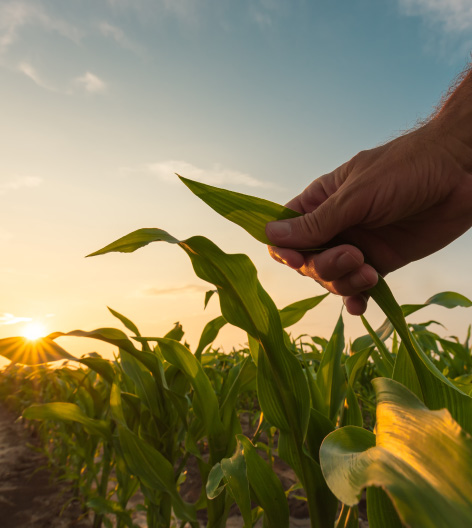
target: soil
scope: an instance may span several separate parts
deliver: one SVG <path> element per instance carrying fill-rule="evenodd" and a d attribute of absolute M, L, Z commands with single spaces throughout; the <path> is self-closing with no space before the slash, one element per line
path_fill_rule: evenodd
<path fill-rule="evenodd" d="M 59 480 L 47 470 L 47 460 L 34 449 L 35 440 L 13 414 L 0 405 L 0 524 L 2 528 L 91 528 L 91 523 L 84 515 L 80 507 L 79 502 L 74 500 L 70 490 L 67 485 Z"/>
<path fill-rule="evenodd" d="M 0 405 L 0 528 L 92 528 L 91 516 L 82 511 L 79 501 L 74 499 L 70 487 L 47 469 L 47 459 L 36 450 L 37 441 L 24 426 L 12 413 Z M 197 464 L 195 460 L 189 462 L 186 482 L 182 486 L 181 491 L 185 500 L 193 502 L 198 498 L 201 488 L 201 482 Z M 291 515 L 290 528 L 305 528 L 310 526 L 306 502 L 295 498 L 288 498 Z M 295 481 L 295 475 L 289 466 L 277 458 L 273 466 L 281 481 L 284 489 L 288 489 Z M 227 524 L 227 528 L 241 528 L 243 523 L 236 506 L 233 506 Z M 138 511 L 132 519 L 139 527 L 146 528 L 146 520 L 144 512 Z M 142 497 L 137 493 L 129 505 L 142 503 Z M 198 516 L 201 523 L 205 527 L 205 513 Z M 368 528 L 367 521 L 360 520 L 360 528 Z M 361 506 L 361 518 L 365 518 L 365 507 Z"/>

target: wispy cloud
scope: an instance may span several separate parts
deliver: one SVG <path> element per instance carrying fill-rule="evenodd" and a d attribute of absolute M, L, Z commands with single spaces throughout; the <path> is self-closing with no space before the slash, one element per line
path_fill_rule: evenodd
<path fill-rule="evenodd" d="M 144 52 L 142 47 L 138 44 L 129 38 L 122 29 L 105 21 L 104 21 L 99 24 L 99 29 L 103 36 L 113 39 L 118 45 L 124 49 L 131 51 L 137 55 L 143 55 Z"/>
<path fill-rule="evenodd" d="M 176 173 L 188 178 L 212 185 L 220 185 L 225 184 L 240 185 L 250 187 L 274 188 L 277 185 L 259 180 L 246 173 L 223 167 L 218 164 L 214 164 L 210 169 L 204 169 L 182 160 L 166 160 L 168 161 L 156 162 L 137 167 L 127 167 L 121 168 L 121 172 L 126 175 L 144 173 L 156 176 L 161 180 L 170 183 L 178 183 L 178 179 Z"/>
<path fill-rule="evenodd" d="M 40 27 L 47 31 L 55 32 L 66 38 L 78 43 L 82 36 L 82 32 L 77 28 L 65 20 L 50 13 L 37 1 L 10 0 L 12 1 L 2 2 L 0 6 L 0 54 L 5 53 L 12 44 L 20 38 L 21 30 L 27 26 L 33 26 Z"/>
<path fill-rule="evenodd" d="M 40 177 L 28 176 L 26 177 L 20 177 L 4 182 L 0 182 L 0 194 L 4 194 L 9 191 L 22 189 L 23 188 L 27 188 L 38 187 L 43 181 Z"/>
<path fill-rule="evenodd" d="M 26 317 L 19 317 L 12 315 L 14 314 L 6 313 L 0 313 L 0 325 L 9 325 L 16 324 L 22 322 L 27 322 L 32 321 L 32 318 Z"/>
<path fill-rule="evenodd" d="M 87 72 L 83 75 L 78 77 L 74 80 L 75 84 L 76 84 L 82 88 L 87 92 L 93 94 L 104 93 L 107 89 L 107 85 L 104 81 L 94 74 L 90 72 Z"/>
<path fill-rule="evenodd" d="M 427 23 L 432 24 L 439 27 L 448 33 L 457 36 L 457 32 L 464 32 L 472 30 L 472 4 L 471 0 L 399 0 L 399 6 L 403 13 L 409 16 L 419 16 L 424 18 Z"/>
<path fill-rule="evenodd" d="M 172 295 L 177 295 L 191 293 L 203 293 L 207 291 L 208 287 L 203 285 L 187 284 L 188 285 L 166 288 L 147 288 L 141 292 L 145 295 L 151 296 Z"/>
<path fill-rule="evenodd" d="M 30 63 L 26 62 L 21 62 L 18 66 L 18 70 L 22 73 L 28 77 L 37 85 L 42 88 L 52 91 L 57 91 L 53 87 L 42 78 L 36 70 Z"/>
<path fill-rule="evenodd" d="M 205 0 L 107 0 L 108 5 L 116 10 L 132 9 L 141 13 L 142 14 L 169 14 L 178 17 L 179 19 L 193 21 L 200 8 L 205 2 Z"/>

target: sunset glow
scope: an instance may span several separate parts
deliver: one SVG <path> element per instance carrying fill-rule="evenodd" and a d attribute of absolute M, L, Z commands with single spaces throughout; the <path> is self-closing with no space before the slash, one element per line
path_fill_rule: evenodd
<path fill-rule="evenodd" d="M 44 326 L 40 323 L 33 322 L 25 326 L 21 332 L 23 337 L 25 337 L 31 341 L 34 341 L 38 339 L 47 335 L 47 331 Z"/>
<path fill-rule="evenodd" d="M 0 163 L 0 227 L 1 267 L 0 339 L 23 335 L 33 340 L 55 331 L 87 330 L 122 325 L 107 309 L 107 305 L 134 321 L 142 335 L 165 335 L 177 320 L 183 325 L 186 340 L 196 349 L 205 324 L 222 314 L 216 295 L 203 312 L 205 292 L 213 287 L 196 278 L 186 256 L 175 247 L 155 244 L 134 254 L 83 258 L 105 244 L 143 226 L 162 229 L 182 239 L 201 234 L 229 253 L 246 253 L 255 264 L 262 284 L 279 308 L 325 291 L 322 287 L 270 259 L 266 248 L 204 206 L 174 175 L 285 204 L 319 176 L 329 173 L 363 150 L 372 149 L 415 125 L 415 120 L 428 117 L 469 58 L 472 23 L 467 2 L 436 0 L 405 0 L 352 2 L 260 0 L 234 2 L 175 0 L 108 0 L 84 3 L 53 0 L 0 0 L 0 61 L 2 97 L 8 103 L 0 121 L 1 156 Z M 458 291 L 471 298 L 470 266 L 472 230 L 442 251 L 391 274 L 388 282 L 400 303 L 419 303 L 441 291 Z M 325 300 L 322 308 L 296 323 L 292 334 L 319 335 L 329 339 L 344 303 L 334 295 Z M 452 312 L 430 307 L 427 317 L 446 325 L 448 334 L 463 338 L 471 321 L 467 310 Z M 60 338 L 67 350 L 77 356 L 93 351 L 112 357 L 112 346 L 98 340 Z M 219 332 L 216 344 L 227 350 L 248 340 L 245 332 L 228 324 Z M 345 314 L 346 341 L 366 333 L 360 318 Z M 372 301 L 365 316 L 374 329 L 381 325 L 385 317 Z"/>

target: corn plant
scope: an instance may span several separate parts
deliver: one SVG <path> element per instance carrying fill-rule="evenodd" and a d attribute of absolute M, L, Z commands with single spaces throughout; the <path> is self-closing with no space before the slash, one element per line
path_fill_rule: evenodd
<path fill-rule="evenodd" d="M 388 505 L 392 500 L 400 522 L 407 522 L 413 526 L 426 526 L 425 519 L 432 525 L 442 517 L 429 508 L 429 501 L 411 501 L 411 482 L 399 470 L 392 477 L 394 485 L 402 490 L 401 501 L 382 480 L 360 479 L 360 486 L 348 498 L 339 489 L 349 486 L 352 454 L 335 460 L 342 483 L 334 487 L 327 468 L 333 467 L 330 450 L 319 446 L 334 444 L 335 449 L 370 453 L 374 446 L 348 434 L 363 435 L 352 386 L 355 379 L 355 363 L 361 360 L 360 356 L 353 360 L 347 378 L 342 368 L 342 325 L 340 321 L 321 358 L 316 375 L 303 367 L 289 349 L 280 316 L 273 302 L 258 281 L 256 272 L 248 257 L 241 255 L 228 255 L 202 236 L 180 241 L 161 229 L 141 229 L 130 234 L 92 254 L 97 255 L 114 251 L 131 252 L 154 241 L 163 241 L 178 245 L 188 254 L 197 275 L 217 287 L 223 318 L 248 333 L 251 353 L 257 368 L 258 398 L 266 419 L 280 431 L 278 452 L 293 468 L 306 491 L 312 528 L 333 527 L 337 506 L 334 492 L 345 506 L 337 525 L 352 526 L 356 521 L 355 508 L 361 488 L 368 487 L 371 505 L 378 501 Z M 424 350 L 406 323 L 404 313 L 395 300 L 384 280 L 379 277 L 379 283 L 368 292 L 382 309 L 402 341 L 394 358 L 386 352 L 382 341 L 370 328 L 369 333 L 377 349 L 377 362 L 385 378 L 395 380 L 418 395 L 429 410 L 447 409 L 450 427 L 467 439 L 472 430 L 472 398 L 443 374 Z M 268 201 L 220 189 L 181 178 L 192 191 L 220 214 L 241 226 L 259 241 L 269 243 L 265 234 L 265 226 L 269 221 L 295 217 L 298 213 Z M 246 525 L 250 525 L 248 497 L 256 498 L 255 485 L 240 443 L 234 457 L 222 459 L 213 466 L 211 484 L 206 490 L 210 497 L 217 498 L 216 491 L 226 487 L 243 512 Z M 418 482 L 425 482 L 425 488 L 432 487 L 430 500 L 434 501 L 433 491 L 443 493 L 438 475 L 428 480 L 430 468 L 421 457 L 416 444 L 410 443 L 411 457 L 399 460 L 418 474 Z M 401 392 L 398 408 L 390 417 L 393 427 L 405 428 L 395 422 L 395 413 L 405 413 L 407 423 L 416 421 L 411 407 L 409 392 Z M 447 484 L 452 490 L 438 506 L 445 518 L 457 504 L 457 486 L 450 478 Z M 472 521 L 472 503 L 466 498 L 460 506 L 456 526 L 465 526 Z M 335 427 L 343 401 L 354 411 L 344 422 L 357 424 L 331 432 Z M 379 509 L 371 506 L 371 526 L 386 526 Z M 431 445 L 441 445 L 441 436 L 433 430 L 430 439 Z M 378 395 L 377 422 L 381 423 L 382 398 Z M 421 512 L 413 520 L 407 511 L 421 507 Z M 470 300 L 454 298 L 451 303 L 470 305 Z M 263 505 L 259 503 L 265 512 L 267 525 L 271 525 L 267 504 Z M 384 465 L 396 463 L 393 457 L 385 456 Z M 279 526 L 288 525 L 286 517 L 279 517 Z M 372 485 L 386 490 L 388 497 Z M 464 471 L 465 482 L 469 482 L 468 472 Z M 218 488 L 213 480 L 225 483 Z"/>
<path fill-rule="evenodd" d="M 279 310 L 258 279 L 256 270 L 248 256 L 227 254 L 203 236 L 179 240 L 161 229 L 141 229 L 121 238 L 91 255 L 116 251 L 129 253 L 158 240 L 173 244 L 187 252 L 197 276 L 211 284 L 204 306 L 216 292 L 222 315 L 207 323 L 194 352 L 182 341 L 183 331 L 179 324 L 164 336 L 143 337 L 134 323 L 114 310 L 110 311 L 133 336 L 113 328 L 52 334 L 33 345 L 20 338 L 0 339 L 0 352 L 14 362 L 34 364 L 73 358 L 53 341 L 62 334 L 102 340 L 118 347 L 114 362 L 97 357 L 80 358 L 83 367 L 76 372 L 65 368 L 56 381 L 65 390 L 55 394 L 64 401 L 50 401 L 48 390 L 44 391 L 45 403 L 31 401 L 22 416 L 56 421 L 65 452 L 72 447 L 65 437 L 69 434 L 90 446 L 90 451 L 80 449 L 75 467 L 92 466 L 80 487 L 94 511 L 97 528 L 114 514 L 118 527 L 134 525 L 126 505 L 139 486 L 149 527 L 166 528 L 176 523 L 198 527 L 197 512 L 205 510 L 208 528 L 224 528 L 232 503 L 237 502 L 246 528 L 262 517 L 265 528 L 290 526 L 288 500 L 272 465 L 274 451 L 292 467 L 304 489 L 312 528 L 356 528 L 358 524 L 357 502 L 366 488 L 369 523 L 372 528 L 471 526 L 472 518 L 471 436 L 472 430 L 472 367 L 469 339 L 443 338 L 431 330 L 434 321 L 410 326 L 404 318 L 432 303 L 447 308 L 472 306 L 466 297 L 452 292 L 439 293 L 421 305 L 398 305 L 383 278 L 369 293 L 388 318 L 375 332 L 364 317 L 367 334 L 346 345 L 341 315 L 330 338 L 302 336 L 293 339 L 286 330 L 324 299 L 326 294 L 299 301 Z M 227 191 L 181 178 L 188 188 L 219 213 L 244 228 L 259 241 L 266 244 L 265 226 L 268 221 L 295 217 L 300 214 L 266 200 Z M 221 328 L 228 323 L 247 331 L 248 347 L 225 355 L 211 347 Z M 195 503 L 185 502 L 180 492 L 190 456 L 196 458 L 203 488 Z M 250 408 L 260 421 L 252 439 L 243 434 L 239 415 Z M 266 443 L 262 441 L 261 431 L 269 431 Z"/>

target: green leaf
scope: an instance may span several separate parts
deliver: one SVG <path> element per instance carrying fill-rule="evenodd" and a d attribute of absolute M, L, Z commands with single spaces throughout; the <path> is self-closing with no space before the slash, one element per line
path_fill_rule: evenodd
<path fill-rule="evenodd" d="M 101 376 L 109 383 L 113 383 L 115 375 L 115 371 L 110 361 L 104 359 L 100 357 L 83 357 L 76 361 L 86 365 L 90 369 L 96 372 Z"/>
<path fill-rule="evenodd" d="M 405 317 L 423 308 L 434 304 L 440 306 L 450 309 L 458 307 L 472 307 L 472 302 L 468 298 L 458 293 L 449 291 L 436 294 L 430 298 L 423 304 L 418 305 L 410 304 L 402 305 L 402 310 Z"/>
<path fill-rule="evenodd" d="M 121 252 L 128 253 L 133 252 L 140 248 L 145 246 L 154 241 L 164 241 L 177 244 L 178 240 L 173 237 L 163 230 L 152 228 L 144 228 L 135 231 L 119 239 L 99 250 L 86 256 L 88 257 L 100 255 L 112 252 Z"/>
<path fill-rule="evenodd" d="M 382 488 L 370 487 L 367 490 L 367 511 L 369 523 L 369 528 L 403 528 L 404 526 L 399 517 L 389 497 Z"/>
<path fill-rule="evenodd" d="M 249 439 L 242 435 L 238 435 L 237 438 L 239 447 L 242 451 L 246 462 L 247 472 L 247 477 L 256 502 L 264 511 L 266 519 L 266 526 L 269 528 L 289 528 L 289 510 L 287 500 L 281 484 L 275 473 L 266 461 L 258 454 L 256 449 Z"/>
<path fill-rule="evenodd" d="M 246 462 L 241 444 L 239 442 L 236 451 L 231 458 L 225 458 L 221 460 L 221 467 L 227 484 L 227 488 L 236 502 L 242 514 L 245 528 L 252 528 L 251 502 L 249 486 L 246 467 Z"/>
<path fill-rule="evenodd" d="M 335 420 L 346 393 L 346 383 L 343 370 L 341 366 L 341 360 L 344 348 L 344 328 L 342 316 L 340 316 L 327 346 L 323 352 L 316 379 L 319 390 L 324 401 L 324 408 L 318 410 L 327 415 L 331 420 Z"/>
<path fill-rule="evenodd" d="M 56 361 L 64 359 L 76 361 L 78 359 L 70 354 L 48 337 L 40 338 L 36 340 L 32 341 L 24 337 L 12 337 L 0 339 L 0 354 L 14 363 L 33 365 Z"/>
<path fill-rule="evenodd" d="M 342 415 L 342 425 L 352 425 L 360 427 L 364 426 L 363 425 L 363 419 L 361 410 L 355 393 L 351 385 L 348 382 L 345 404 Z"/>
<path fill-rule="evenodd" d="M 434 295 L 422 304 L 407 304 L 400 306 L 404 317 L 406 317 L 419 310 L 431 305 L 436 305 L 451 309 L 457 307 L 468 307 L 472 306 L 472 302 L 467 298 L 459 293 L 451 292 L 444 292 Z M 392 333 L 394 328 L 391 322 L 387 318 L 382 325 L 378 329 L 376 333 L 381 341 L 385 341 Z M 355 352 L 368 347 L 373 343 L 372 339 L 370 335 L 358 337 L 353 343 L 352 348 Z"/>
<path fill-rule="evenodd" d="M 350 426 L 339 429 L 327 436 L 321 447 L 320 455 L 322 470 L 330 488 L 340 500 L 350 506 L 358 502 L 363 488 L 373 486 L 383 487 L 393 502 L 401 520 L 411 528 L 469 528 L 472 521 L 472 465 L 466 462 L 472 460 L 472 439 L 452 418 L 448 410 L 431 411 L 412 393 L 402 385 L 388 378 L 378 378 L 373 382 L 377 397 L 377 436 L 363 429 Z"/>
<path fill-rule="evenodd" d="M 213 388 L 201 364 L 189 350 L 183 344 L 171 339 L 162 338 L 157 341 L 164 357 L 167 361 L 181 370 L 189 380 L 195 390 L 194 401 L 194 408 L 195 412 L 205 425 L 206 433 L 210 435 L 222 433 L 223 427 L 219 415 L 219 406 L 217 398 Z"/>
<path fill-rule="evenodd" d="M 216 338 L 221 328 L 226 325 L 226 321 L 221 315 L 206 324 L 200 338 L 195 354 L 196 358 L 200 358 L 205 348 L 212 343 Z"/>
<path fill-rule="evenodd" d="M 380 355 L 383 368 L 385 370 L 385 374 L 382 374 L 386 377 L 392 377 L 393 370 L 394 366 L 394 361 L 389 351 L 383 341 L 379 337 L 369 324 L 365 317 L 361 315 L 361 319 L 370 336 L 375 344 Z"/>
<path fill-rule="evenodd" d="M 273 202 L 259 198 L 218 188 L 198 182 L 179 176 L 182 182 L 197 196 L 217 212 L 229 220 L 239 225 L 255 238 L 259 241 L 265 244 L 271 244 L 265 233 L 265 227 L 268 222 L 276 220 L 294 218 L 302 215 L 299 213 Z"/>
<path fill-rule="evenodd" d="M 171 339 L 178 341 L 180 341 L 184 335 L 184 332 L 182 326 L 179 322 L 176 322 L 171 330 L 164 335 L 164 338 Z"/>
<path fill-rule="evenodd" d="M 365 366 L 370 355 L 372 349 L 373 348 L 369 347 L 367 348 L 355 353 L 346 360 L 345 365 L 349 383 L 353 388 Z"/>
<path fill-rule="evenodd" d="M 411 333 L 406 322 L 402 311 L 383 278 L 379 277 L 377 285 L 369 290 L 371 296 L 388 317 L 398 333 L 409 355 L 415 370 L 421 390 L 422 398 L 429 408 L 436 409 L 447 408 L 451 413 L 453 417 L 467 432 L 472 433 L 472 398 L 458 389 L 453 383 L 442 374 L 420 347 Z M 396 378 L 403 383 L 404 379 Z"/>
<path fill-rule="evenodd" d="M 314 297 L 309 298 L 299 301 L 293 303 L 280 310 L 280 316 L 283 328 L 286 328 L 298 322 L 307 312 L 315 307 L 324 299 L 330 294 L 328 293 Z"/>
<path fill-rule="evenodd" d="M 113 316 L 120 320 L 127 329 L 128 329 L 135 334 L 133 335 L 139 336 L 141 335 L 138 329 L 134 323 L 124 316 L 109 307 L 108 308 L 108 309 Z"/>
<path fill-rule="evenodd" d="M 206 309 L 207 305 L 208 305 L 209 301 L 214 294 L 217 293 L 217 290 L 210 290 L 205 293 L 204 305 L 204 309 Z"/>
<path fill-rule="evenodd" d="M 208 475 L 206 486 L 206 493 L 209 499 L 212 500 L 219 496 L 226 487 L 226 483 L 220 485 L 221 481 L 224 479 L 224 475 L 220 461 L 213 466 Z"/>
<path fill-rule="evenodd" d="M 110 436 L 110 429 L 109 425 L 106 421 L 93 419 L 87 416 L 78 405 L 73 403 L 61 402 L 53 402 L 42 404 L 34 404 L 24 410 L 22 416 L 28 419 L 47 420 L 70 421 L 76 422 L 82 424 L 91 434 L 95 434 L 107 438 Z"/>
<path fill-rule="evenodd" d="M 327 512 L 326 487 L 318 465 L 319 476 L 313 477 L 310 473 L 310 459 L 303 450 L 303 446 L 309 419 L 310 397 L 306 378 L 300 363 L 288 348 L 284 340 L 284 334 L 278 310 L 272 300 L 262 287 L 257 278 L 257 273 L 250 259 L 244 255 L 227 255 L 211 242 L 203 237 L 193 237 L 179 243 L 180 247 L 186 251 L 198 277 L 215 285 L 219 293 L 221 312 L 226 321 L 241 328 L 257 339 L 260 344 L 258 355 L 258 394 L 261 407 L 267 420 L 284 431 L 292 439 L 287 445 L 291 445 L 290 458 L 305 475 L 305 481 L 310 509 L 317 518 L 313 526 L 322 526 L 322 518 L 334 517 L 335 509 L 331 513 L 331 503 Z M 118 244 L 111 244 L 99 252 L 120 251 L 120 247 L 128 247 L 127 237 L 123 237 Z M 158 240 L 170 240 L 175 244 L 175 239 L 161 230 L 155 230 L 159 232 Z M 215 463 L 219 460 L 212 457 Z"/>
<path fill-rule="evenodd" d="M 344 504 L 343 503 L 340 514 L 335 524 L 335 528 L 359 528 L 358 510 L 357 506 L 350 507 Z"/>
<path fill-rule="evenodd" d="M 196 522 L 196 512 L 193 506 L 183 501 L 177 490 L 174 475 L 174 471 L 170 462 L 157 450 L 128 429 L 118 424 L 118 430 L 121 450 L 126 463 L 130 469 L 141 481 L 146 487 L 152 490 L 160 490 L 169 494 L 172 499 L 172 504 L 176 515 L 181 519 L 191 522 Z"/>
<path fill-rule="evenodd" d="M 127 352 L 124 350 L 120 350 L 121 366 L 128 377 L 134 382 L 136 393 L 144 406 L 156 416 L 160 418 L 164 416 L 164 411 L 162 408 L 162 401 L 160 401 L 159 393 L 154 378 L 146 367 Z"/>

